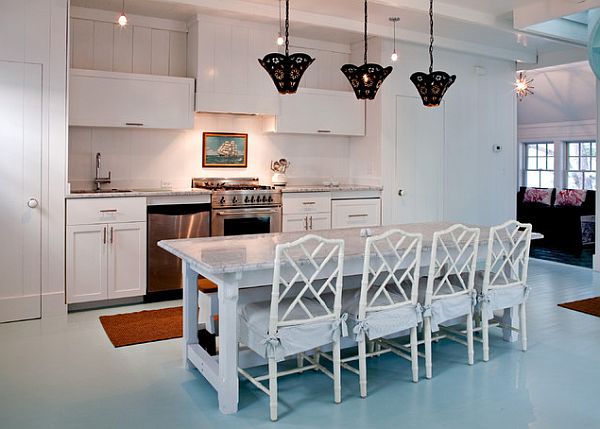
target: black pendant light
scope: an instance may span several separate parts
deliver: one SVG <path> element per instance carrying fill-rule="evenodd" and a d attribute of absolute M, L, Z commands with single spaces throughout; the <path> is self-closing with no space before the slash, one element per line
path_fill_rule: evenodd
<path fill-rule="evenodd" d="M 448 73 L 441 71 L 433 71 L 433 51 L 434 35 L 433 12 L 433 0 L 430 0 L 429 19 L 430 17 L 430 41 L 429 52 L 430 62 L 429 73 L 417 72 L 411 75 L 410 79 L 416 87 L 422 99 L 424 105 L 428 107 L 436 107 L 440 105 L 442 98 L 449 87 L 457 80 L 455 75 L 450 76 Z"/>
<path fill-rule="evenodd" d="M 368 63 L 367 55 L 368 51 L 367 31 L 368 11 L 367 0 L 364 1 L 364 64 L 360 66 L 349 64 L 342 65 L 341 70 L 349 81 L 358 99 L 374 99 L 378 90 L 387 76 L 390 74 L 393 69 L 391 66 L 385 68 L 378 64 Z"/>
<path fill-rule="evenodd" d="M 289 0 L 286 0 L 285 35 L 285 55 L 278 53 L 272 53 L 268 54 L 262 59 L 258 60 L 262 67 L 268 72 L 280 94 L 291 94 L 296 93 L 301 79 L 304 73 L 314 60 L 309 55 L 302 53 L 289 54 Z"/>

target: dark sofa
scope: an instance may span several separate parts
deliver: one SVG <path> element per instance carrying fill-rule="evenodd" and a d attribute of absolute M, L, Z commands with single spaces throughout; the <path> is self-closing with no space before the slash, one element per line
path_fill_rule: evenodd
<path fill-rule="evenodd" d="M 554 206 L 558 190 L 553 188 L 550 206 L 538 203 L 524 203 L 523 200 L 526 187 L 521 187 L 517 195 L 517 220 L 521 222 L 531 223 L 533 227 L 533 231 L 544 234 L 544 240 L 537 243 L 577 251 L 581 249 L 582 245 L 581 216 L 595 215 L 595 190 L 587 190 L 585 201 L 580 207 L 567 206 Z"/>

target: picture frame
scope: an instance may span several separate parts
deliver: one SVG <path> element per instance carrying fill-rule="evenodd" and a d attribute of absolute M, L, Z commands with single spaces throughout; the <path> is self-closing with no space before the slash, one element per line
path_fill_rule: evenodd
<path fill-rule="evenodd" d="M 248 134 L 242 133 L 204 132 L 203 137 L 202 164 L 202 168 L 247 168 L 248 164 Z"/>

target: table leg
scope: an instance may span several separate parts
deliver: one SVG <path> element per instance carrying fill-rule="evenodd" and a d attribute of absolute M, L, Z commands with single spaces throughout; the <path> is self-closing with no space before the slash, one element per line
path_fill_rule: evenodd
<path fill-rule="evenodd" d="M 198 295 L 197 278 L 198 274 L 190 268 L 188 263 L 183 261 L 182 267 L 183 275 L 183 364 L 188 369 L 193 369 L 194 365 L 188 360 L 188 345 L 194 344 L 198 344 Z"/>
<path fill-rule="evenodd" d="M 502 325 L 509 326 L 518 329 L 520 326 L 519 321 L 519 317 L 518 306 L 510 308 L 504 309 L 502 320 Z M 519 338 L 519 333 L 511 329 L 507 328 L 503 328 L 503 340 L 510 342 L 516 342 Z"/>
<path fill-rule="evenodd" d="M 238 290 L 240 274 L 227 274 L 224 279 L 224 283 L 218 285 L 219 317 L 219 384 L 218 395 L 220 411 L 225 414 L 229 414 L 237 412 L 238 407 L 239 387 L 237 367 L 238 367 L 238 344 L 237 321 L 237 308 L 239 292 Z"/>

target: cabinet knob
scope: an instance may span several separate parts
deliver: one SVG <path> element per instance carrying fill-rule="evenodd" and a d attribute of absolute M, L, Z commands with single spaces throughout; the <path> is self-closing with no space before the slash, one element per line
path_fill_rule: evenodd
<path fill-rule="evenodd" d="M 399 189 L 401 190 L 398 190 L 398 195 L 400 196 L 404 196 L 405 194 L 404 190 L 403 189 Z"/>
<path fill-rule="evenodd" d="M 38 200 L 34 198 L 30 198 L 27 203 L 27 206 L 32 209 L 37 208 L 39 204 Z"/>

